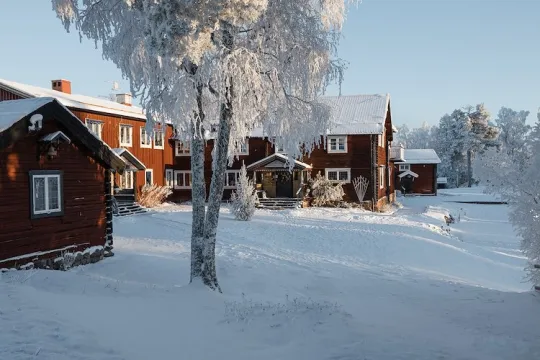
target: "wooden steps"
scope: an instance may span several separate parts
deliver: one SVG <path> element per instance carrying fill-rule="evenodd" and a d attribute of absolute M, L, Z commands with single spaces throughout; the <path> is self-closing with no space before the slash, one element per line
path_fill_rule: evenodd
<path fill-rule="evenodd" d="M 301 207 L 301 198 L 260 198 L 257 207 L 259 208 L 276 210 L 285 209 L 292 209 Z"/>
<path fill-rule="evenodd" d="M 129 196 L 123 195 L 125 196 L 115 196 L 116 204 L 114 214 L 116 216 L 125 216 L 139 214 L 147 213 L 148 209 L 142 206 L 134 200 L 134 196 Z"/>

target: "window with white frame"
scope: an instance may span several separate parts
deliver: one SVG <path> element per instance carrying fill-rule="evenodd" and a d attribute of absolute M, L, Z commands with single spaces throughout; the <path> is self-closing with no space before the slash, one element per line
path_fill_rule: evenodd
<path fill-rule="evenodd" d="M 133 171 L 124 171 L 124 173 L 120 175 L 120 183 L 119 185 L 120 189 L 133 189 L 134 173 Z"/>
<path fill-rule="evenodd" d="M 150 186 L 153 185 L 153 170 L 151 169 L 146 169 L 145 172 L 145 184 Z"/>
<path fill-rule="evenodd" d="M 174 170 L 172 169 L 166 169 L 165 172 L 165 184 L 166 186 L 173 187 L 174 185 Z"/>
<path fill-rule="evenodd" d="M 249 155 L 249 144 L 248 139 L 245 139 L 245 142 L 240 144 L 237 143 L 237 150 L 235 154 L 238 155 Z"/>
<path fill-rule="evenodd" d="M 86 119 L 86 125 L 89 130 L 97 137 L 102 140 L 102 136 L 103 122 L 98 120 Z"/>
<path fill-rule="evenodd" d="M 327 149 L 328 153 L 347 153 L 347 136 L 328 136 L 328 144 Z"/>
<path fill-rule="evenodd" d="M 349 168 L 327 168 L 326 170 L 325 168 L 325 173 L 326 179 L 330 180 L 330 181 L 346 183 L 350 183 L 351 179 L 351 169 Z"/>
<path fill-rule="evenodd" d="M 132 145 L 132 133 L 133 129 L 132 126 L 128 125 L 120 125 L 120 146 L 129 147 L 133 146 Z"/>
<path fill-rule="evenodd" d="M 227 170 L 225 176 L 225 188 L 235 189 L 237 186 L 239 178 L 240 172 L 239 170 Z"/>
<path fill-rule="evenodd" d="M 190 146 L 189 142 L 176 141 L 175 150 L 175 155 L 178 156 L 190 156 Z"/>
<path fill-rule="evenodd" d="M 191 171 L 174 171 L 175 178 L 174 176 L 175 181 L 174 188 L 177 189 L 191 189 L 192 183 L 191 175 Z"/>
<path fill-rule="evenodd" d="M 62 172 L 54 170 L 38 170 L 29 172 L 30 180 L 31 204 L 31 218 L 37 218 L 53 216 L 59 216 L 63 215 L 62 199 L 63 189 Z"/>
<path fill-rule="evenodd" d="M 164 133 L 162 129 L 155 129 L 154 132 L 154 149 L 164 149 Z"/>
<path fill-rule="evenodd" d="M 381 147 L 385 147 L 384 142 L 385 144 L 385 138 L 386 136 L 385 129 L 383 129 L 383 133 L 380 135 L 378 135 L 378 146 Z"/>
<path fill-rule="evenodd" d="M 151 148 L 152 146 L 152 140 L 150 136 L 148 134 L 146 128 L 146 126 L 142 126 L 140 129 L 140 147 L 143 148 Z"/>
<path fill-rule="evenodd" d="M 380 166 L 379 169 L 379 185 L 380 189 L 384 188 L 385 178 L 385 168 L 384 166 Z"/>
<path fill-rule="evenodd" d="M 406 171 L 410 170 L 410 164 L 400 164 L 399 167 L 399 171 Z"/>

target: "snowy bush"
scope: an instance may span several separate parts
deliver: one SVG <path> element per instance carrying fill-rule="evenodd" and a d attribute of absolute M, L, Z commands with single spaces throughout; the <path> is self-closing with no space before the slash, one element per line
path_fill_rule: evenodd
<path fill-rule="evenodd" d="M 234 215 L 237 220 L 248 221 L 251 219 L 255 212 L 255 210 L 258 199 L 253 182 L 247 175 L 247 171 L 244 164 L 241 169 L 237 185 L 237 190 L 232 192 L 231 199 L 231 207 Z"/>
<path fill-rule="evenodd" d="M 142 189 L 140 197 L 138 202 L 143 206 L 149 208 L 155 207 L 162 204 L 168 196 L 172 194 L 171 187 L 167 186 L 159 186 L 155 184 L 153 185 L 144 185 Z"/>
<path fill-rule="evenodd" d="M 312 206 L 320 206 L 335 205 L 336 202 L 341 202 L 343 199 L 344 194 L 345 194 L 341 183 L 334 183 L 322 176 L 320 172 L 319 172 L 314 179 L 310 179 L 309 186 L 311 190 L 310 192 L 313 197 Z"/>

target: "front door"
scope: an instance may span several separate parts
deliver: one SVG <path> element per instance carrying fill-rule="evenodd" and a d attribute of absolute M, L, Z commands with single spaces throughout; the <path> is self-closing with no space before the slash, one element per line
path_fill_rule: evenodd
<path fill-rule="evenodd" d="M 120 177 L 118 185 L 118 190 L 115 192 L 118 194 L 134 194 L 134 184 L 135 172 L 133 171 L 126 170 Z"/>
<path fill-rule="evenodd" d="M 277 172 L 276 187 L 276 198 L 293 198 L 293 187 L 292 174 L 288 172 L 284 171 L 282 172 Z"/>

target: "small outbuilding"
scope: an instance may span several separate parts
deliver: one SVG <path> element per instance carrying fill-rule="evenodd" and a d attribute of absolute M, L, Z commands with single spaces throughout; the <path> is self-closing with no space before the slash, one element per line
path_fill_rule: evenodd
<path fill-rule="evenodd" d="M 401 190 L 403 193 L 429 195 L 437 195 L 437 166 L 441 161 L 434 149 L 401 149 L 402 158 L 394 162 L 396 178 L 396 189 Z"/>
<path fill-rule="evenodd" d="M 71 261 L 74 265 L 97 261 L 111 253 L 113 239 L 112 234 L 112 195 L 111 176 L 113 172 L 122 173 L 126 165 L 122 158 L 98 138 L 70 111 L 54 98 L 33 98 L 0 102 L 0 268 L 25 268 L 29 267 L 58 268 L 65 266 L 61 260 L 68 254 L 72 254 Z"/>

